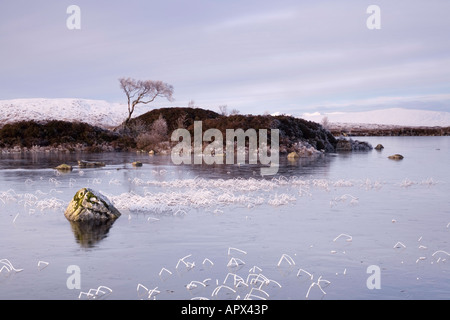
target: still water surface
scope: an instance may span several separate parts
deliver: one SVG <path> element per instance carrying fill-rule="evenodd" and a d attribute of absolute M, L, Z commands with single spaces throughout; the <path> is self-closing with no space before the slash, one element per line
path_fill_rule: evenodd
<path fill-rule="evenodd" d="M 199 166 L 174 166 L 169 157 L 133 153 L 33 155 L 0 155 L 0 259 L 7 259 L 0 263 L 0 299 L 83 299 L 90 298 L 107 299 L 188 299 L 201 297 L 211 299 L 400 299 L 448 299 L 450 295 L 450 137 L 363 137 L 365 141 L 386 146 L 382 151 L 331 154 L 314 161 L 299 160 L 292 162 L 282 159 L 278 176 L 261 178 L 258 166 Z M 123 214 L 109 229 L 85 231 L 71 225 L 64 217 L 64 211 L 75 192 L 83 187 L 91 187 L 107 195 Z M 62 174 L 51 168 L 63 163 L 75 165 L 79 159 L 108 163 L 104 168 L 80 169 L 76 165 L 71 173 Z M 74 265 L 79 267 L 80 288 L 69 289 L 76 281 L 67 270 Z M 388 160 L 387 156 L 398 152 L 406 157 L 401 161 Z M 138 159 L 144 166 L 136 169 L 130 163 Z M 379 267 L 379 273 L 367 273 L 370 266 Z M 379 285 L 380 289 L 369 289 L 373 285 Z"/>

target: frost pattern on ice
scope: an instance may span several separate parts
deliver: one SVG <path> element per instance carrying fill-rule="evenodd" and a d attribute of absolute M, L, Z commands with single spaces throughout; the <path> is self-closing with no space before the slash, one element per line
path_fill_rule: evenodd
<path fill-rule="evenodd" d="M 366 190 L 372 188 L 381 188 L 381 182 L 340 180 L 334 182 L 327 179 L 303 179 L 299 177 L 279 177 L 271 179 L 257 179 L 253 178 L 243 179 L 239 178 L 231 179 L 205 179 L 201 178 L 189 179 L 180 179 L 165 181 L 145 180 L 138 178 L 134 178 L 131 183 L 144 189 L 144 193 L 130 192 L 109 196 L 110 199 L 119 210 L 124 209 L 134 212 L 147 212 L 177 214 L 185 213 L 191 208 L 204 208 L 213 210 L 215 213 L 222 212 L 219 208 L 231 205 L 235 205 L 250 208 L 261 205 L 268 205 L 276 207 L 293 204 L 300 198 L 304 196 L 311 196 L 311 190 L 315 189 L 328 192 L 332 189 L 358 186 Z M 149 189 L 158 191 L 147 191 Z"/>
<path fill-rule="evenodd" d="M 89 179 L 90 183 L 95 185 L 119 210 L 126 210 L 133 212 L 164 214 L 183 216 L 193 209 L 204 209 L 215 214 L 223 213 L 225 207 L 234 206 L 249 208 L 264 205 L 276 207 L 293 205 L 302 198 L 311 197 L 318 192 L 330 194 L 330 206 L 359 206 L 359 199 L 355 195 L 348 193 L 348 188 L 352 188 L 351 192 L 378 190 L 386 184 L 379 181 L 342 179 L 335 181 L 327 179 L 307 179 L 295 176 L 287 178 L 282 176 L 270 179 L 243 178 L 225 179 L 210 179 L 200 178 L 167 180 L 163 181 L 135 178 L 126 182 L 135 186 L 134 191 L 117 194 L 107 194 L 101 190 L 101 185 L 121 185 L 115 180 Z M 37 190 L 33 193 L 18 193 L 12 189 L 5 191 L 0 191 L 0 205 L 6 205 L 10 203 L 16 203 L 22 206 L 30 215 L 38 211 L 42 212 L 50 209 L 57 210 L 62 210 L 67 207 L 68 202 L 60 199 L 62 182 L 55 178 L 50 178 L 51 190 L 47 192 Z M 412 182 L 407 180 L 393 185 L 402 188 L 411 184 L 424 187 L 431 187 L 440 182 L 430 178 L 421 182 Z M 20 218 L 20 212 L 13 216 L 13 222 Z M 35 182 L 28 178 L 24 183 L 31 184 Z M 69 183 L 72 187 L 76 181 L 72 178 Z"/>

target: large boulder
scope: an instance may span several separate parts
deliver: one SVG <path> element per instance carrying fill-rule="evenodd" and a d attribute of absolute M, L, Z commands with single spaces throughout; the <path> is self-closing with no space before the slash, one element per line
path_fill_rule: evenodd
<path fill-rule="evenodd" d="M 77 192 L 68 206 L 64 214 L 69 221 L 104 221 L 117 219 L 121 214 L 111 203 L 107 198 L 98 192 L 88 188 L 82 188 Z"/>

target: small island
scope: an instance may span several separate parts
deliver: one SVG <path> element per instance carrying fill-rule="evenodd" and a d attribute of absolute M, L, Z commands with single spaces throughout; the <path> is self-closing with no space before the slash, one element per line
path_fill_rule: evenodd
<path fill-rule="evenodd" d="M 249 129 L 267 129 L 270 137 L 270 129 L 279 129 L 279 151 L 282 156 L 294 152 L 300 155 L 310 155 L 338 151 L 338 139 L 328 130 L 318 123 L 286 115 L 244 115 L 238 114 L 224 115 L 207 109 L 188 107 L 172 107 L 153 110 L 131 119 L 127 123 L 112 129 L 101 128 L 82 122 L 72 122 L 55 120 L 43 121 L 22 121 L 5 124 L 0 130 L 0 147 L 3 153 L 34 152 L 59 152 L 68 153 L 85 152 L 89 153 L 98 152 L 118 152 L 135 151 L 153 154 L 169 154 L 172 147 L 176 144 L 170 140 L 170 133 L 179 128 L 186 129 L 193 134 L 195 121 L 202 121 L 202 132 L 212 128 L 220 130 L 225 136 L 226 129 L 241 129 L 245 131 Z M 85 166 L 94 165 L 89 163 L 80 163 Z"/>

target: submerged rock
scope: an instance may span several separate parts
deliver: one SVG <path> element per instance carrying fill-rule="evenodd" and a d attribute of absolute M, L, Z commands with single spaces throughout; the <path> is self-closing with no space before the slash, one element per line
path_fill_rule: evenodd
<path fill-rule="evenodd" d="M 395 154 L 390 156 L 387 158 L 394 160 L 402 160 L 404 157 L 402 155 L 398 154 Z"/>
<path fill-rule="evenodd" d="M 142 162 L 136 161 L 131 164 L 135 167 L 142 167 L 143 166 Z"/>
<path fill-rule="evenodd" d="M 78 163 L 79 167 L 82 168 L 87 168 L 100 167 L 104 167 L 106 164 L 103 162 L 90 162 L 82 160 L 79 160 Z"/>
<path fill-rule="evenodd" d="M 57 166 L 55 169 L 59 171 L 72 171 L 73 169 L 73 167 L 69 165 L 65 164 L 60 164 L 62 165 Z"/>
<path fill-rule="evenodd" d="M 299 156 L 296 152 L 292 152 L 288 154 L 287 157 L 289 159 L 293 160 L 299 158 Z"/>
<path fill-rule="evenodd" d="M 73 221 L 115 220 L 122 214 L 115 208 L 105 196 L 89 188 L 82 188 L 77 192 L 68 206 L 64 214 L 68 220 Z"/>
<path fill-rule="evenodd" d="M 378 144 L 375 148 L 377 150 L 381 150 L 385 147 L 381 144 Z"/>
<path fill-rule="evenodd" d="M 299 158 L 315 158 L 322 155 L 324 151 L 320 151 L 316 149 L 316 147 L 307 142 L 299 140 L 287 148 L 286 146 L 281 145 L 280 148 L 279 153 L 284 153 L 288 152 L 287 159 L 293 161 L 291 160 L 295 160 Z"/>

